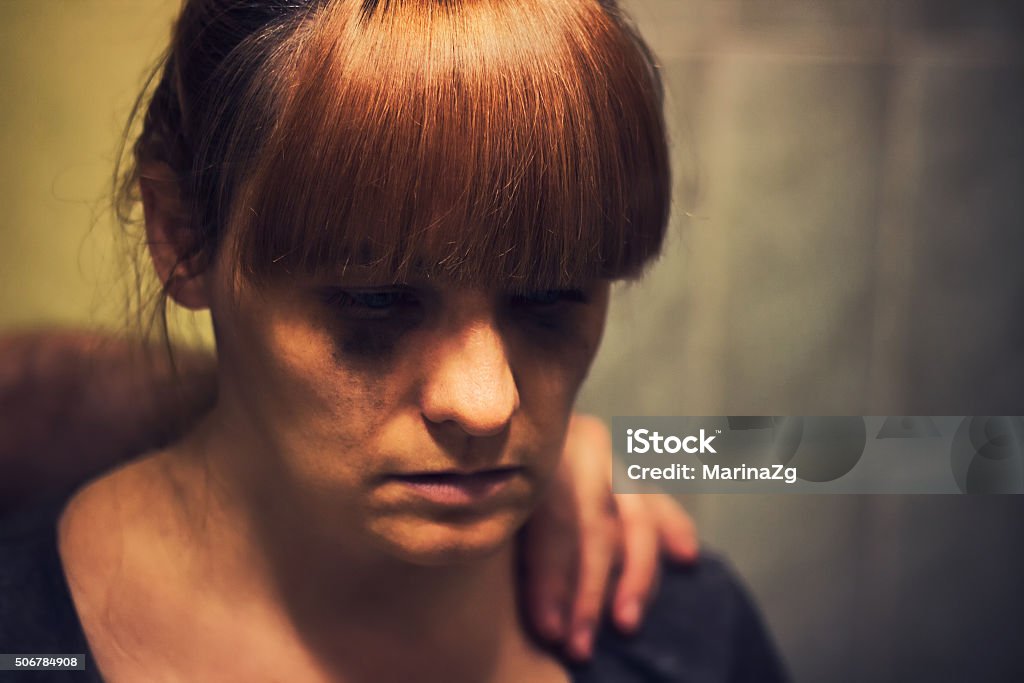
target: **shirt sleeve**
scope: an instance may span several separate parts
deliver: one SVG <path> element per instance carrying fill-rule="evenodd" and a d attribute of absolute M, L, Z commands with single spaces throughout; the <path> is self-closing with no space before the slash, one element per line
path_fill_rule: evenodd
<path fill-rule="evenodd" d="M 755 604 L 737 577 L 724 560 L 713 554 L 705 553 L 691 566 L 663 565 L 661 585 L 639 630 L 632 638 L 621 635 L 608 623 L 602 628 L 597 639 L 594 659 L 587 665 L 573 670 L 574 681 L 589 683 L 773 683 L 790 680 Z"/>
<path fill-rule="evenodd" d="M 86 671 L 23 671 L 9 675 L 12 681 L 58 683 L 65 681 L 84 683 L 98 680 L 88 657 L 88 648 L 65 580 L 57 546 L 57 522 L 62 506 L 49 504 L 0 518 L 0 652 L 7 654 L 40 655 L 47 654 L 86 655 Z M 1 672 L 0 680 L 7 680 Z"/>

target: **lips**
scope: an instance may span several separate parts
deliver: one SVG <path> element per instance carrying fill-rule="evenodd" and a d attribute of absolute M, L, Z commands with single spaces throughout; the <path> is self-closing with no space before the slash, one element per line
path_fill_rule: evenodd
<path fill-rule="evenodd" d="M 515 477 L 522 471 L 522 467 L 511 467 L 467 472 L 449 471 L 406 474 L 388 476 L 389 480 L 406 487 L 417 495 L 435 503 L 446 505 L 470 505 L 483 502 L 495 496 L 508 486 Z"/>

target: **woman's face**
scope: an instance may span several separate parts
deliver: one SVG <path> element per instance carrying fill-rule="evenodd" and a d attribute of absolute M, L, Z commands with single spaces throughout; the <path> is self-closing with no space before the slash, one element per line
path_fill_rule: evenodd
<path fill-rule="evenodd" d="M 608 282 L 592 280 L 573 288 L 513 294 L 511 290 L 461 285 L 424 275 L 395 287 L 368 270 L 350 268 L 340 277 L 297 280 L 263 289 L 233 283 L 222 264 L 231 255 L 222 253 L 209 289 L 221 367 L 221 415 L 252 437 L 247 466 L 287 502 L 295 502 L 336 531 L 339 542 L 379 550 L 419 564 L 444 564 L 478 556 L 502 545 L 528 517 L 556 468 L 570 410 L 601 339 L 608 301 Z"/>

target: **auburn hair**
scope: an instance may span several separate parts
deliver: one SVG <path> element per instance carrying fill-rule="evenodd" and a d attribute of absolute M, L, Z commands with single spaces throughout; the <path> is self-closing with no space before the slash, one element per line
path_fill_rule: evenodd
<path fill-rule="evenodd" d="M 153 79 L 157 86 L 147 104 L 129 169 L 119 175 L 121 216 L 137 201 L 138 165 L 153 161 L 166 163 L 175 173 L 186 210 L 187 260 L 192 271 L 206 267 L 228 237 L 237 248 L 237 268 L 251 282 L 268 284 L 281 277 L 341 273 L 348 264 L 368 266 L 395 283 L 418 271 L 455 280 L 524 288 L 576 283 L 595 277 L 635 277 L 660 250 L 668 218 L 671 189 L 661 83 L 651 52 L 611 0 L 187 0 L 174 28 L 172 43 Z"/>

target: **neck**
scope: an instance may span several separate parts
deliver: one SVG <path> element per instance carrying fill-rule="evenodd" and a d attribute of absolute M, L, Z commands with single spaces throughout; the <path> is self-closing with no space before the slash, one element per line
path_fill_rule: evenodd
<path fill-rule="evenodd" d="M 203 576 L 196 584 L 208 587 L 211 599 L 261 605 L 263 611 L 288 630 L 314 658 L 343 680 L 499 680 L 524 666 L 547 661 L 525 638 L 519 619 L 515 587 L 515 548 L 511 540 L 492 554 L 445 566 L 419 566 L 379 551 L 345 528 L 343 503 L 289 488 L 287 477 L 257 470 L 251 463 L 275 461 L 261 456 L 254 443 L 239 442 L 238 435 L 208 428 L 217 421 L 213 415 L 208 422 L 163 459 L 170 488 L 179 498 L 186 538 L 196 539 L 190 560 Z"/>

